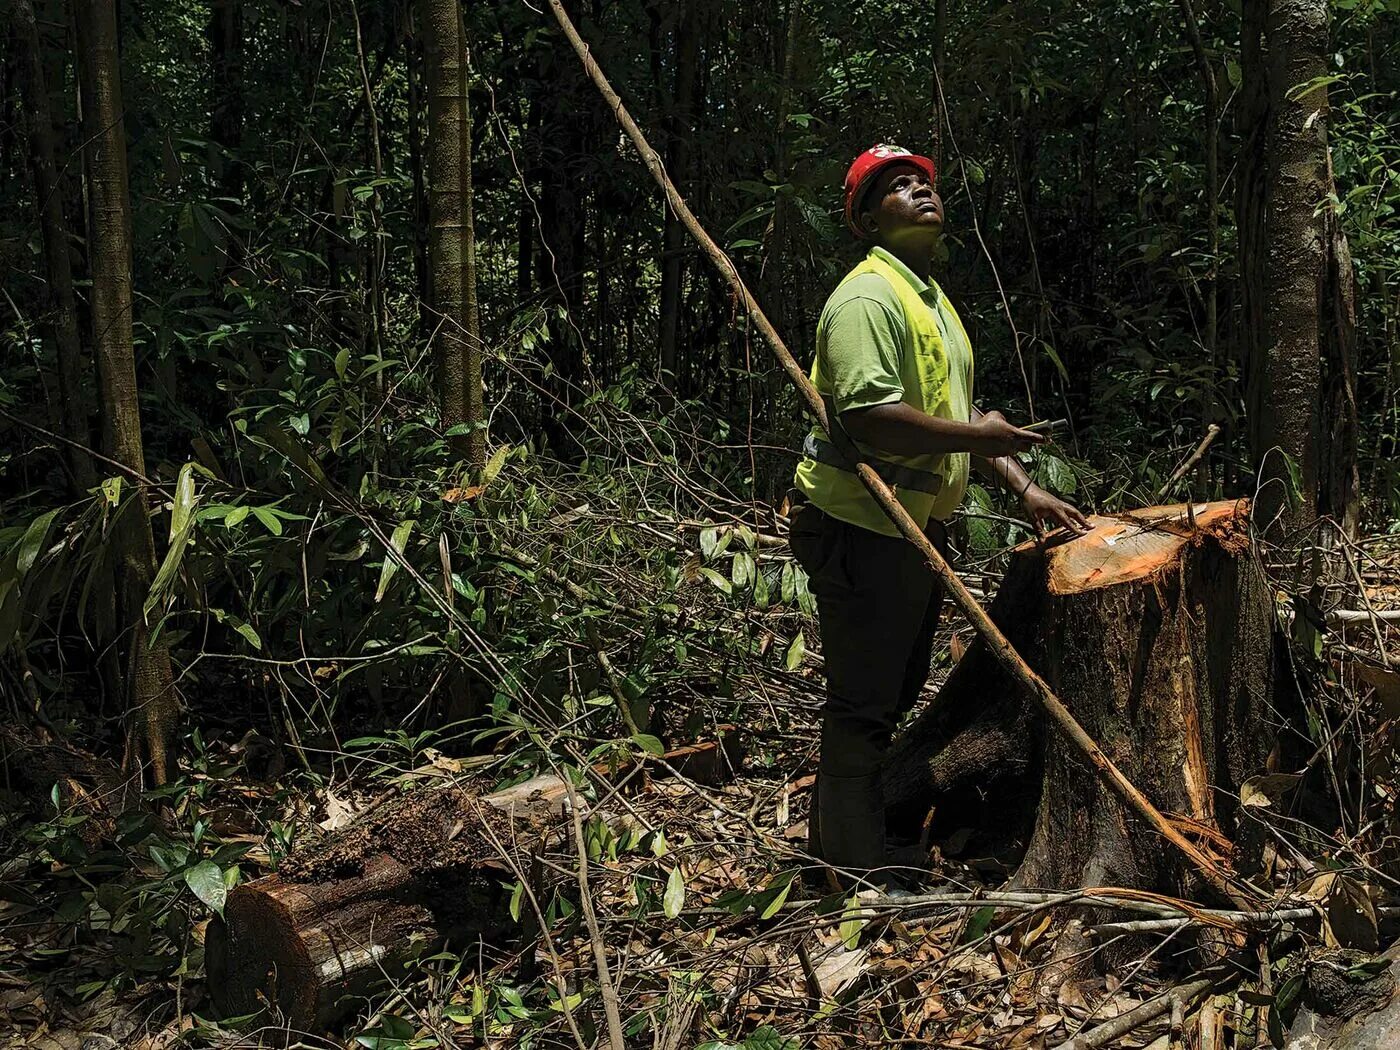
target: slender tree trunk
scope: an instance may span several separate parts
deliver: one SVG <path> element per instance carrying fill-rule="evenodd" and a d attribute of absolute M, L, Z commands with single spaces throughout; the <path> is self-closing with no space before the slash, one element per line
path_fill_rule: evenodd
<path fill-rule="evenodd" d="M 795 205 L 791 193 L 780 193 L 775 200 L 771 231 L 763 271 L 764 298 L 778 328 L 794 337 L 794 329 L 804 309 L 800 285 L 801 269 L 796 260 L 791 229 Z M 780 184 L 787 184 L 791 180 L 788 119 L 793 107 L 794 84 L 801 19 L 801 0 L 789 0 L 789 5 L 775 133 L 777 140 L 775 170 Z M 781 402 L 781 391 L 787 380 L 779 369 L 769 369 L 764 402 L 770 416 L 766 422 L 772 428 Z"/>
<path fill-rule="evenodd" d="M 243 172 L 237 155 L 242 143 L 245 109 L 242 84 L 243 48 L 243 21 L 242 0 L 211 0 L 208 33 L 211 49 L 210 114 L 211 168 L 223 194 L 236 197 L 242 190 Z"/>
<path fill-rule="evenodd" d="M 60 400 L 58 425 L 64 436 L 84 447 L 91 442 L 86 394 L 82 382 L 82 352 L 78 313 L 72 279 L 68 223 L 63 209 L 64 195 L 57 173 L 55 135 L 50 110 L 40 41 L 31 0 L 15 0 L 13 11 L 19 46 L 22 50 L 18 72 L 29 124 L 30 162 L 45 255 L 52 315 L 52 336 L 56 353 Z M 96 472 L 89 454 L 71 447 L 65 453 L 75 490 L 80 495 L 97 483 Z"/>
<path fill-rule="evenodd" d="M 697 78 L 699 21 L 696 8 L 699 0 L 685 0 L 684 12 L 675 31 L 676 69 L 674 94 L 666 122 L 668 145 L 666 164 L 669 173 L 683 193 L 687 182 L 690 138 L 693 132 L 692 117 Z M 678 368 L 679 323 L 684 256 L 685 232 L 678 218 L 667 207 L 664 219 L 662 277 L 660 296 L 660 366 L 663 382 L 675 388 L 680 386 Z"/>
<path fill-rule="evenodd" d="M 1221 380 L 1218 347 L 1219 255 L 1220 244 L 1219 227 L 1219 102 L 1217 81 L 1209 55 L 1206 50 L 1191 0 L 1178 1 L 1202 80 L 1206 143 L 1207 234 L 1210 258 L 1206 289 L 1204 293 L 1205 317 L 1203 341 L 1212 366 L 1212 373 L 1204 409 L 1205 423 L 1220 422 L 1219 387 Z"/>
<path fill-rule="evenodd" d="M 523 302 L 530 298 L 534 284 L 535 204 L 530 194 L 530 187 L 536 183 L 535 171 L 532 166 L 524 175 L 525 191 L 520 198 L 517 219 L 516 287 L 519 300 Z M 538 127 L 540 108 L 527 97 L 522 104 L 522 110 L 518 124 L 524 139 L 533 154 L 538 154 Z"/>
<path fill-rule="evenodd" d="M 1245 144 L 1240 183 L 1240 245 L 1251 452 L 1260 479 L 1256 519 L 1272 541 L 1298 540 L 1320 513 L 1332 514 L 1345 528 L 1355 528 L 1356 493 L 1354 380 L 1350 361 L 1353 277 L 1345 242 L 1325 202 L 1334 189 L 1327 146 L 1327 89 L 1319 80 L 1328 70 L 1329 8 L 1325 0 L 1249 0 L 1244 6 L 1242 54 L 1246 91 L 1240 117 L 1256 130 Z M 1324 430 L 1323 407 L 1342 413 L 1341 422 Z"/>
<path fill-rule="evenodd" d="M 422 33 L 413 2 L 409 0 L 405 16 L 409 28 L 405 56 L 408 97 L 407 130 L 407 146 L 411 171 L 414 226 L 414 258 L 415 284 L 419 307 L 420 325 L 426 333 L 431 333 L 433 325 L 428 313 L 430 298 L 430 278 L 428 248 L 428 234 L 429 224 L 423 154 L 423 50 Z"/>
<path fill-rule="evenodd" d="M 76 0 L 75 9 L 81 60 L 89 208 L 88 232 L 92 322 L 103 402 L 104 439 L 109 456 L 144 476 L 145 472 L 132 329 L 132 249 L 126 150 L 115 5 L 105 0 Z M 155 572 L 155 552 L 146 493 L 139 489 L 119 507 L 112 531 L 116 568 L 116 590 L 119 621 L 126 635 L 125 674 L 129 715 L 128 760 L 149 763 L 151 779 L 157 785 L 166 783 L 175 770 L 174 740 L 179 713 L 168 653 L 164 645 L 151 643 L 142 608 Z"/>
<path fill-rule="evenodd" d="M 943 168 L 943 125 L 944 121 L 942 77 L 944 73 L 947 43 L 947 0 L 935 0 L 934 9 L 934 35 L 933 48 L 934 81 L 932 96 L 933 109 L 931 125 L 931 135 L 932 157 L 939 171 Z"/>
<path fill-rule="evenodd" d="M 469 423 L 470 433 L 452 438 L 452 447 L 478 471 L 485 464 L 485 437 L 482 414 L 480 356 L 471 201 L 471 136 L 466 41 L 457 0 L 420 0 L 421 28 L 424 35 L 428 105 L 427 154 L 428 207 L 430 219 L 429 252 L 439 391 L 445 428 Z"/>

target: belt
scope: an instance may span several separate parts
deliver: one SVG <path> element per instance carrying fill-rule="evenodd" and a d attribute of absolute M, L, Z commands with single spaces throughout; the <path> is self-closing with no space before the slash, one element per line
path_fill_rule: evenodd
<path fill-rule="evenodd" d="M 941 475 L 905 465 L 877 459 L 870 459 L 869 464 L 887 485 L 936 495 L 941 491 L 944 481 Z M 803 455 L 817 462 L 852 474 L 856 473 L 849 461 L 832 443 L 809 431 L 804 441 L 802 449 Z"/>

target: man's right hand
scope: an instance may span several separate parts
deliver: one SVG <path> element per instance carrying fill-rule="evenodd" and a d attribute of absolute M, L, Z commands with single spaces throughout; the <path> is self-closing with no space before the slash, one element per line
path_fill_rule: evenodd
<path fill-rule="evenodd" d="M 999 411 L 991 411 L 982 414 L 980 418 L 970 424 L 971 434 L 968 451 L 975 455 L 991 460 L 999 457 L 1018 454 L 1045 443 L 1048 439 L 1046 435 L 1016 427 L 1009 423 Z"/>

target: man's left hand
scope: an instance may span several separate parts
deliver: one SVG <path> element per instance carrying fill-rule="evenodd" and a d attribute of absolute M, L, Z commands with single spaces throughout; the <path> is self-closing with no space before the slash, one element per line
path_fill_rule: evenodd
<path fill-rule="evenodd" d="M 1023 506 L 1038 534 L 1043 535 L 1047 529 L 1062 526 L 1078 533 L 1090 531 L 1092 526 L 1088 520 L 1077 508 L 1037 485 L 1032 484 L 1022 497 Z"/>

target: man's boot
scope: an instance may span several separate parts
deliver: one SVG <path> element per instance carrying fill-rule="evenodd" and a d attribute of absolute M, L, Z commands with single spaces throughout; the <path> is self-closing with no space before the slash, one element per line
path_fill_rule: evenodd
<path fill-rule="evenodd" d="M 818 830 L 812 836 L 813 852 L 829 865 L 862 876 L 887 864 L 884 807 L 879 772 L 857 777 L 836 777 L 821 772 L 818 776 L 815 804 Z"/>

